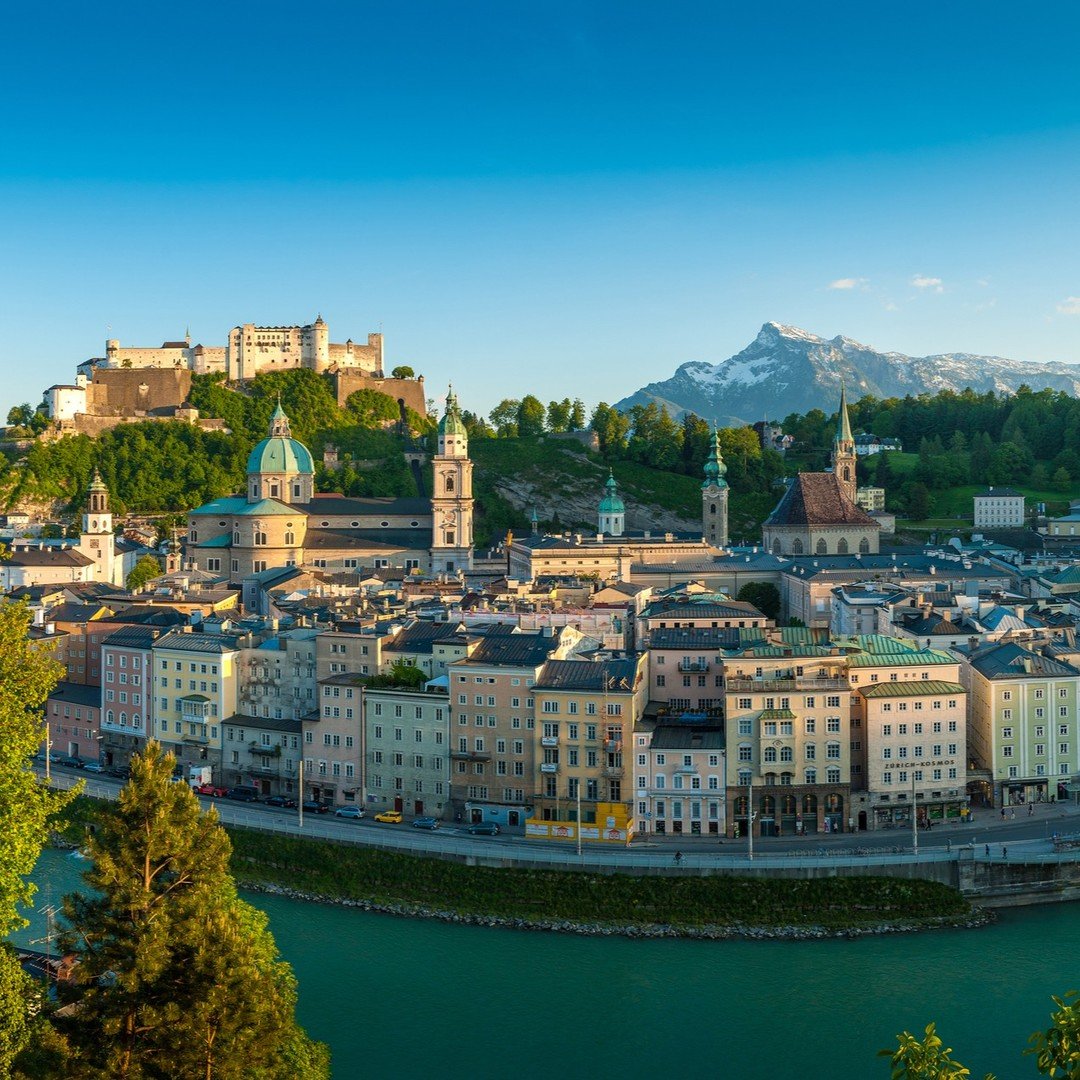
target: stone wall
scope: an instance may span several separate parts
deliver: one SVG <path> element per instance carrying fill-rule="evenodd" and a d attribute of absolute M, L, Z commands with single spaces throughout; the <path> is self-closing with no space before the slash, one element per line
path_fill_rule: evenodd
<path fill-rule="evenodd" d="M 94 370 L 93 379 L 87 386 L 87 413 L 96 416 L 130 416 L 140 413 L 170 411 L 181 405 L 189 396 L 193 374 L 188 368 L 169 368 L 99 368 Z"/>
<path fill-rule="evenodd" d="M 378 378 L 354 370 L 333 372 L 336 396 L 339 406 L 344 407 L 349 395 L 359 390 L 370 389 L 388 395 L 396 401 L 403 400 L 406 406 L 422 416 L 427 416 L 424 380 L 422 376 L 417 379 Z"/>

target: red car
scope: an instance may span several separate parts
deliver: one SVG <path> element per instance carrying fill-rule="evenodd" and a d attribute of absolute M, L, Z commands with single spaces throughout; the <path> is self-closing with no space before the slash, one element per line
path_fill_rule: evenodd
<path fill-rule="evenodd" d="M 213 784 L 204 784 L 194 788 L 195 793 L 198 794 L 213 797 L 224 797 L 229 789 Z"/>

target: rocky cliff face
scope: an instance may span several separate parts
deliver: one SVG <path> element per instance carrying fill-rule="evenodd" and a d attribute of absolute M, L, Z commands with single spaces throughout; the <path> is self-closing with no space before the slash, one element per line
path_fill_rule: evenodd
<path fill-rule="evenodd" d="M 903 396 L 949 389 L 1014 392 L 1023 383 L 1037 390 L 1047 387 L 1080 396 L 1080 365 L 1061 363 L 1036 363 L 962 353 L 914 357 L 894 352 L 882 352 L 842 336 L 827 340 L 801 329 L 768 322 L 749 346 L 722 363 L 686 362 L 667 380 L 650 383 L 616 404 L 620 410 L 655 400 L 675 416 L 689 411 L 719 424 L 752 423 L 763 418 L 780 419 L 792 412 L 805 412 L 815 407 L 834 412 L 842 380 L 846 383 L 850 400 L 869 394 L 879 397 Z"/>

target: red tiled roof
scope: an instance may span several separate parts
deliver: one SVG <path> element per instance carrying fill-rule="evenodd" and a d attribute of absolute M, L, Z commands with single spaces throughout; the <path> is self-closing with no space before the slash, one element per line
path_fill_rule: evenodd
<path fill-rule="evenodd" d="M 800 473 L 792 483 L 767 521 L 766 525 L 793 526 L 857 525 L 879 529 L 881 524 L 846 497 L 836 476 L 831 473 Z"/>

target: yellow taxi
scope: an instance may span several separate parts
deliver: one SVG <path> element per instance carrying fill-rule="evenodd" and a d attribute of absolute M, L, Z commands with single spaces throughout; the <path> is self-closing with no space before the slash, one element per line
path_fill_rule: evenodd
<path fill-rule="evenodd" d="M 376 822 L 391 823 L 402 823 L 403 819 L 403 813 L 395 810 L 386 810 L 375 815 L 374 819 Z"/>

